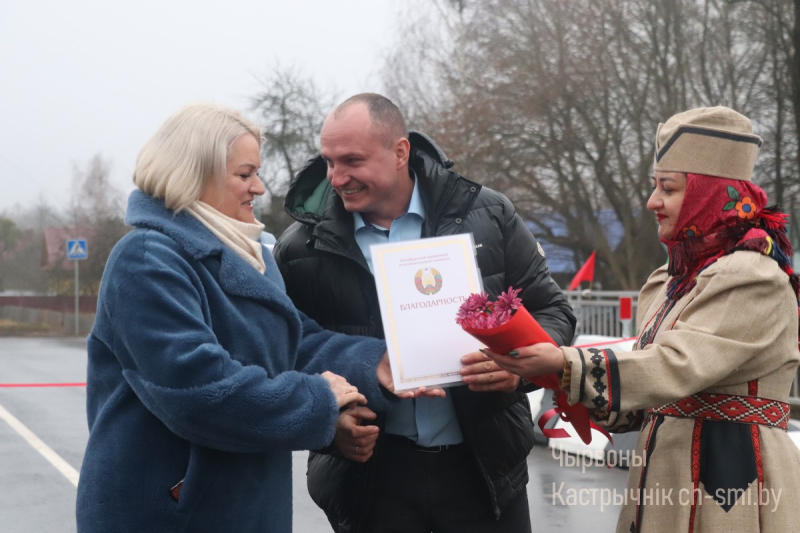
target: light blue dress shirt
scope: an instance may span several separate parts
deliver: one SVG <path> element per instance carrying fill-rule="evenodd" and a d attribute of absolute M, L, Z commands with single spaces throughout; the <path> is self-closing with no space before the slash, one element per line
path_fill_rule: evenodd
<path fill-rule="evenodd" d="M 452 401 L 449 395 L 445 398 L 426 398 L 408 399 L 395 402 L 387 414 L 386 432 L 408 438 L 420 445 L 426 447 L 461 443 L 463 438 Z M 354 213 L 354 225 L 355 239 L 365 258 L 370 269 L 374 273 L 369 245 L 420 239 L 426 212 L 419 196 L 418 183 L 416 179 L 408 210 L 405 214 L 394 220 L 389 229 L 366 223 L 359 213 Z"/>

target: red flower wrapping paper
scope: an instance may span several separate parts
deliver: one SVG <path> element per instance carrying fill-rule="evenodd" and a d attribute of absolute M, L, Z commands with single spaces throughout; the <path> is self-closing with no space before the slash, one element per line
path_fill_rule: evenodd
<path fill-rule="evenodd" d="M 543 342 L 557 345 L 524 307 L 520 306 L 509 320 L 500 326 L 484 329 L 478 329 L 466 326 L 462 326 L 465 331 L 482 342 L 495 353 L 504 354 L 521 347 Z M 554 391 L 555 408 L 548 411 L 540 417 L 538 424 L 544 435 L 550 438 L 560 438 L 569 437 L 569 433 L 564 429 L 546 428 L 545 424 L 557 414 L 562 420 L 571 424 L 582 441 L 587 445 L 592 441 L 591 428 L 596 429 L 611 439 L 607 432 L 590 420 L 587 408 L 583 404 L 569 405 L 567 395 L 561 388 L 560 379 L 556 374 L 527 378 L 532 383 Z"/>

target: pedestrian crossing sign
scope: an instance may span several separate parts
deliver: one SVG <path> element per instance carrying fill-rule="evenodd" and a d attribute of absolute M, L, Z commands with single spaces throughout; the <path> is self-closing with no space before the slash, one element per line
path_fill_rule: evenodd
<path fill-rule="evenodd" d="M 67 240 L 67 258 L 70 260 L 80 260 L 87 259 L 88 255 L 88 250 L 87 243 L 86 239 L 76 239 L 72 240 Z"/>

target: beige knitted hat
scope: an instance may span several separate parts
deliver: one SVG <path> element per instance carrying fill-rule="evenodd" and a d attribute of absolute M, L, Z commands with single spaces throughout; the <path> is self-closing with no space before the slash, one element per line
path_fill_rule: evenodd
<path fill-rule="evenodd" d="M 727 107 L 698 108 L 677 114 L 658 126 L 656 138 L 654 170 L 702 174 L 719 177 L 750 181 L 756 159 L 762 142 L 761 138 L 753 134 L 750 119 Z"/>

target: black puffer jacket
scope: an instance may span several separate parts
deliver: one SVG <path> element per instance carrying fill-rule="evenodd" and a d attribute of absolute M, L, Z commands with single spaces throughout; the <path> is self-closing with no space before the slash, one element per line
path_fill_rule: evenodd
<path fill-rule="evenodd" d="M 485 292 L 494 298 L 510 286 L 522 289 L 522 302 L 559 345 L 571 343 L 576 322 L 570 306 L 550 276 L 539 245 L 505 196 L 468 180 L 449 169 L 452 164 L 427 136 L 411 131 L 411 157 L 409 163 L 419 180 L 419 189 L 426 213 L 422 237 L 473 232 Z M 374 279 L 354 238 L 353 219 L 326 180 L 326 163 L 318 156 L 310 160 L 292 182 L 286 201 L 286 209 L 297 221 L 281 236 L 273 252 L 286 282 L 287 292 L 297 307 L 328 329 L 346 333 L 384 338 Z M 496 517 L 500 515 L 504 505 L 524 488 L 528 480 L 526 458 L 533 445 L 533 428 L 526 393 L 475 393 L 462 386 L 449 389 L 464 438 L 488 487 Z M 356 532 L 369 504 L 376 462 L 383 460 L 380 437 L 372 459 L 361 465 L 338 456 L 334 448 L 310 455 L 308 481 L 310 495 L 342 532 Z M 384 421 L 380 415 L 377 423 L 382 429 Z"/>

